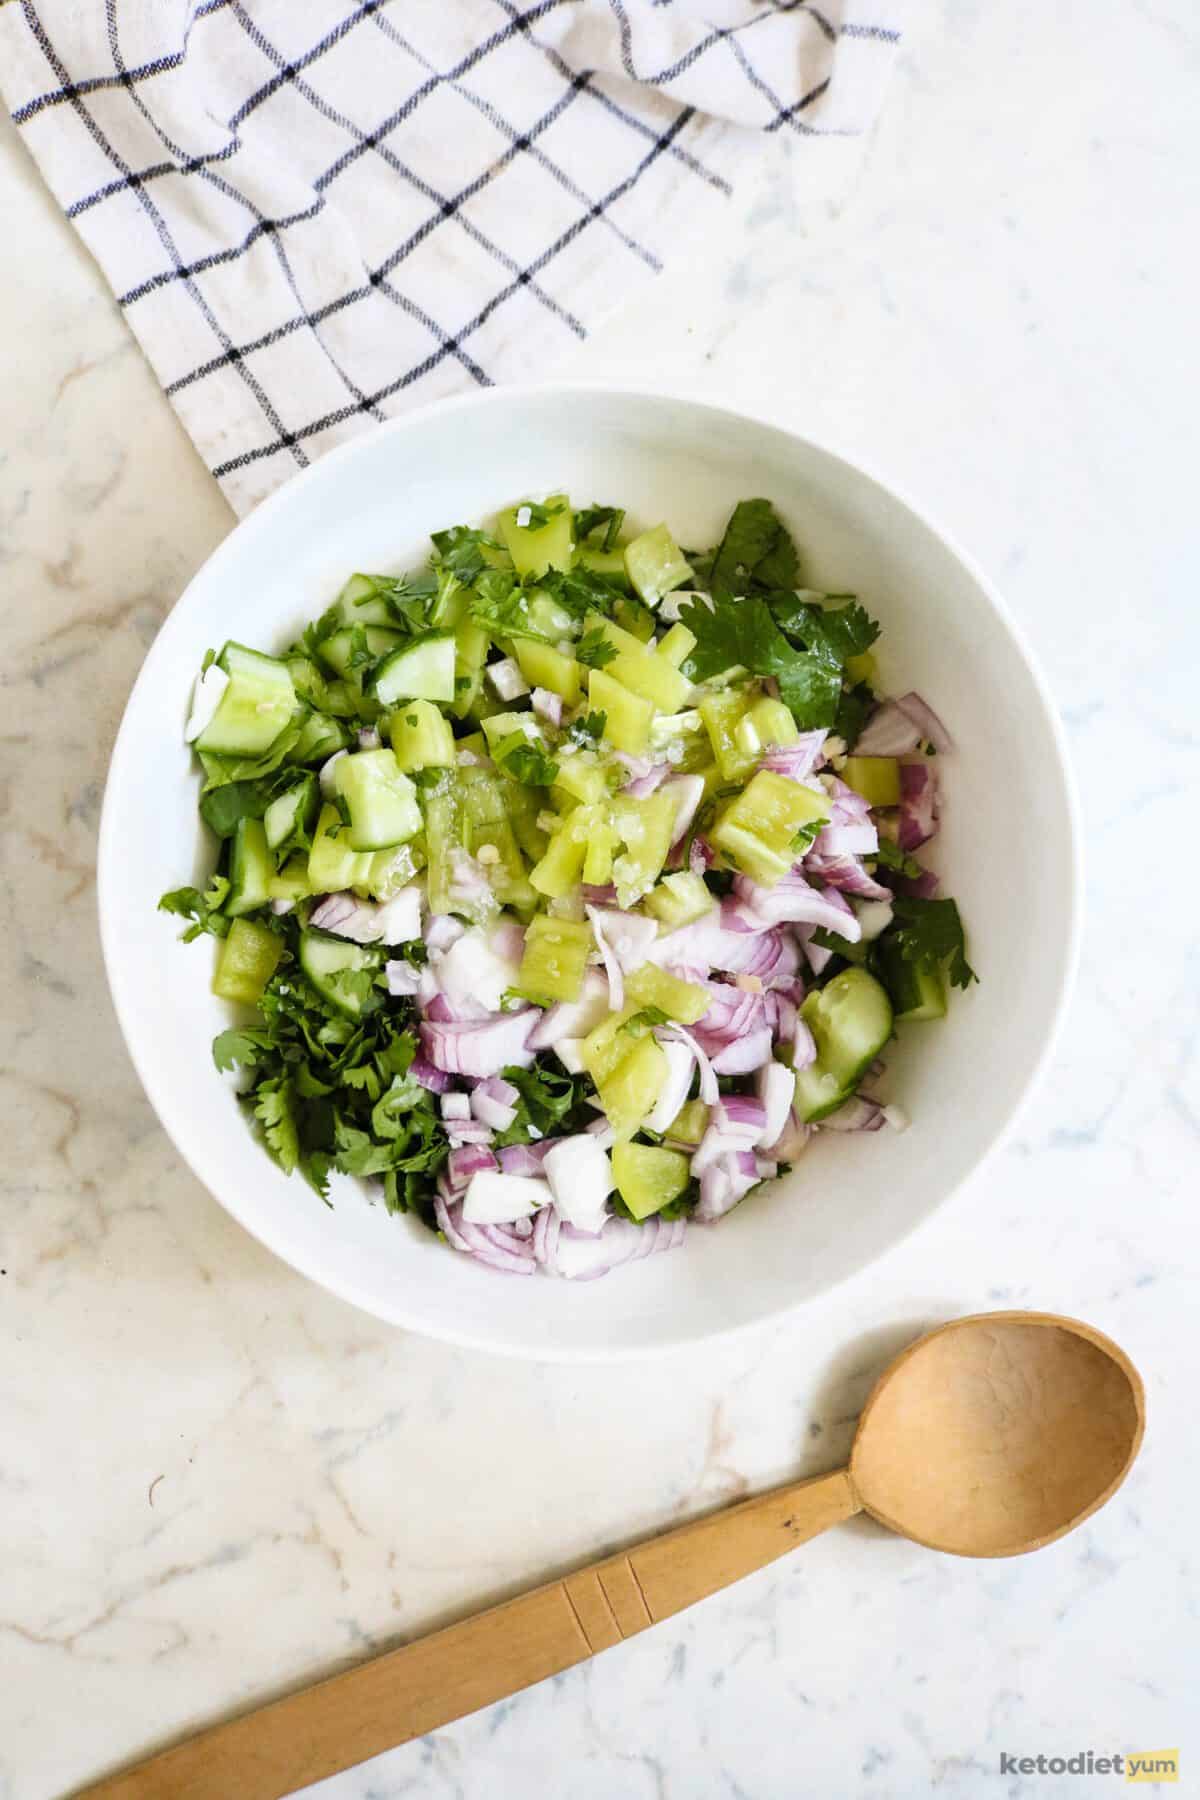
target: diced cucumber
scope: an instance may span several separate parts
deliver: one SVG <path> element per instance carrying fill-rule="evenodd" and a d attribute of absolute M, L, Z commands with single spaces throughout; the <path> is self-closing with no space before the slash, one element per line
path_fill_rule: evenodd
<path fill-rule="evenodd" d="M 558 641 L 572 638 L 578 634 L 578 626 L 573 614 L 550 595 L 542 591 L 537 591 L 531 596 L 528 607 L 528 618 L 531 628 L 546 638 Z"/>
<path fill-rule="evenodd" d="M 664 752 L 676 772 L 695 772 L 714 766 L 710 740 L 703 718 L 698 710 L 689 709 L 670 716 L 656 718 L 652 723 L 649 735 L 649 749 Z"/>
<path fill-rule="evenodd" d="M 322 708 L 325 685 L 325 676 L 308 656 L 292 655 L 285 658 L 297 696 L 318 711 Z"/>
<path fill-rule="evenodd" d="M 706 915 L 716 907 L 716 899 L 700 876 L 690 871 L 680 871 L 664 876 L 643 901 L 645 911 L 659 920 L 666 931 L 673 931 Z"/>
<path fill-rule="evenodd" d="M 680 622 L 675 622 L 658 643 L 658 653 L 671 663 L 676 668 L 680 667 L 695 647 L 697 640 L 694 634 Z"/>
<path fill-rule="evenodd" d="M 378 626 L 391 627 L 396 623 L 386 596 L 387 589 L 392 585 L 385 577 L 381 579 L 367 574 L 355 573 L 346 582 L 334 603 L 343 622 L 348 625 Z"/>
<path fill-rule="evenodd" d="M 527 928 L 517 985 L 521 993 L 538 1001 L 576 1001 L 580 996 L 588 959 L 595 946 L 592 925 L 539 913 L 532 918 Z"/>
<path fill-rule="evenodd" d="M 630 579 L 637 593 L 647 604 L 654 606 L 670 591 L 693 580 L 693 572 L 667 526 L 662 524 L 640 535 L 625 547 L 625 564 Z"/>
<path fill-rule="evenodd" d="M 657 1103 L 668 1073 L 668 1063 L 662 1048 L 650 1034 L 635 1039 L 626 1034 L 626 1040 L 633 1046 L 597 1085 L 598 1094 L 609 1121 L 618 1139 L 630 1138 Z"/>
<path fill-rule="evenodd" d="M 381 900 L 388 900 L 410 883 L 425 865 L 425 856 L 418 846 L 411 842 L 376 852 L 372 858 L 369 876 L 366 885 L 369 894 Z"/>
<path fill-rule="evenodd" d="M 708 1127 L 709 1107 L 699 1098 L 686 1102 L 669 1126 L 664 1136 L 665 1142 L 678 1143 L 691 1148 L 698 1147 Z"/>
<path fill-rule="evenodd" d="M 345 801 L 350 814 L 349 843 L 353 851 L 374 851 L 407 841 L 421 830 L 423 822 L 414 784 L 399 767 L 394 751 L 389 748 L 349 754 L 334 765 L 338 790 Z"/>
<path fill-rule="evenodd" d="M 524 677 L 531 687 L 540 687 L 560 696 L 569 706 L 576 703 L 581 692 L 582 668 L 578 662 L 550 645 L 528 638 L 515 638 L 513 642 L 513 653 Z"/>
<path fill-rule="evenodd" d="M 301 967 L 315 990 L 331 1005 L 349 1017 L 358 1018 L 371 991 L 369 983 L 361 979 L 363 972 L 371 974 L 379 967 L 379 952 L 347 940 L 308 929 L 301 934 L 299 956 Z"/>
<path fill-rule="evenodd" d="M 389 655 L 376 669 L 372 682 L 372 690 L 377 701 L 387 709 L 404 699 L 421 698 L 450 703 L 455 697 L 456 638 L 453 634 L 431 633 L 404 644 Z"/>
<path fill-rule="evenodd" d="M 608 551 L 585 545 L 577 550 L 575 561 L 577 566 L 584 568 L 613 585 L 625 589 L 631 586 L 625 562 L 624 549 L 619 545 Z"/>
<path fill-rule="evenodd" d="M 690 1178 L 689 1159 L 678 1151 L 630 1142 L 620 1142 L 614 1145 L 612 1153 L 612 1174 L 617 1188 L 631 1215 L 640 1222 L 656 1213 L 683 1193 Z"/>
<path fill-rule="evenodd" d="M 711 1004 L 711 996 L 705 988 L 682 980 L 667 970 L 652 964 L 646 964 L 625 978 L 625 995 L 627 1003 L 638 1009 L 654 1007 L 667 1014 L 668 1018 L 690 1026 L 700 1020 Z"/>
<path fill-rule="evenodd" d="M 895 953 L 884 939 L 876 949 L 878 972 L 891 998 L 897 1023 L 924 1022 L 944 1017 L 947 1010 L 947 986 L 944 972 L 941 968 L 916 965 Z"/>
<path fill-rule="evenodd" d="M 884 986 L 863 968 L 847 968 L 805 999 L 800 1013 L 813 1035 L 817 1049 L 817 1066 L 847 1092 L 855 1086 L 892 1035 L 893 1007 Z"/>
<path fill-rule="evenodd" d="M 339 749 L 347 747 L 350 741 L 350 733 L 338 719 L 323 713 L 313 711 L 308 713 L 302 722 L 298 739 L 287 759 L 290 763 L 303 764 L 325 761 Z"/>
<path fill-rule="evenodd" d="M 400 707 L 389 719 L 389 734 L 400 770 L 408 772 L 428 767 L 450 767 L 455 763 L 455 742 L 453 732 L 445 716 L 433 702 L 423 699 L 413 699 Z"/>
<path fill-rule="evenodd" d="M 372 857 L 368 854 L 355 852 L 349 842 L 349 831 L 336 808 L 327 802 L 321 809 L 308 861 L 308 879 L 313 893 L 338 892 L 352 887 L 365 886 L 369 879 L 372 866 Z"/>
<path fill-rule="evenodd" d="M 796 1073 L 794 1106 L 798 1119 L 807 1123 L 818 1122 L 839 1108 L 850 1095 L 851 1089 L 840 1083 L 837 1078 L 816 1063 Z"/>
<path fill-rule="evenodd" d="M 734 798 L 719 814 L 708 836 L 715 847 L 726 853 L 736 867 L 768 886 L 779 880 L 796 861 L 792 843 L 802 826 L 829 818 L 829 801 L 827 795 L 768 770 L 759 770 L 742 793 Z"/>
<path fill-rule="evenodd" d="M 616 859 L 613 866 L 613 879 L 617 888 L 618 905 L 624 908 L 631 906 L 653 886 L 664 866 L 670 850 L 676 812 L 676 800 L 669 791 L 661 790 L 643 798 L 620 797 L 614 802 L 613 821 L 626 846 L 626 852 Z"/>
<path fill-rule="evenodd" d="M 257 756 L 268 750 L 290 721 L 297 705 L 296 691 L 287 662 L 262 655 L 232 641 L 225 645 L 218 662 L 230 679 L 214 715 L 195 741 L 198 750 L 219 755 Z"/>
<path fill-rule="evenodd" d="M 642 645 L 649 647 L 655 635 L 656 621 L 654 613 L 639 600 L 632 596 L 619 595 L 614 602 L 612 616 L 615 624 Z"/>
<path fill-rule="evenodd" d="M 752 742 L 756 747 L 756 754 L 760 754 L 772 746 L 788 746 L 797 742 L 800 735 L 791 711 L 781 700 L 765 695 L 752 704 L 738 728 L 740 739 L 743 743 Z"/>
<path fill-rule="evenodd" d="M 749 687 L 738 687 L 707 694 L 700 700 L 698 710 L 706 728 L 712 751 L 723 780 L 728 783 L 742 781 L 749 777 L 759 760 L 760 750 L 757 741 L 748 749 L 738 731 L 755 701 L 756 690 Z"/>
<path fill-rule="evenodd" d="M 873 807 L 886 807 L 900 805 L 901 796 L 900 767 L 898 760 L 892 757 L 855 756 L 847 758 L 840 774 L 842 779 Z"/>
<path fill-rule="evenodd" d="M 490 646 L 490 637 L 484 627 L 470 619 L 464 619 L 457 627 L 455 633 L 455 683 L 456 695 L 451 708 L 457 718 L 464 718 L 481 697 L 483 672 Z"/>
<path fill-rule="evenodd" d="M 611 882 L 615 855 L 620 841 L 616 829 L 601 818 L 588 830 L 586 851 L 582 872 L 582 881 L 593 886 L 605 886 Z"/>
<path fill-rule="evenodd" d="M 633 693 L 601 669 L 591 668 L 588 673 L 589 708 L 605 713 L 604 738 L 616 748 L 631 754 L 637 754 L 645 749 L 654 712 L 651 702 Z"/>
<path fill-rule="evenodd" d="M 319 809 L 319 793 L 316 775 L 309 774 L 285 791 L 266 808 L 263 821 L 267 846 L 271 851 L 281 853 L 290 842 L 306 844 Z"/>
<path fill-rule="evenodd" d="M 270 897 L 269 884 L 275 872 L 275 864 L 268 847 L 263 822 L 257 819 L 244 818 L 239 821 L 232 839 L 229 868 L 230 891 L 225 910 L 229 916 L 235 918 L 265 905 Z"/>
<path fill-rule="evenodd" d="M 422 796 L 428 862 L 427 869 L 429 911 L 436 915 L 449 913 L 453 906 L 454 852 L 462 847 L 462 815 L 457 786 L 448 781 L 443 788 L 425 791 Z"/>
<path fill-rule="evenodd" d="M 359 676 L 362 668 L 354 663 L 356 648 L 356 627 L 347 625 L 340 628 L 324 639 L 317 647 L 317 653 L 334 675 L 344 680 Z M 372 658 L 379 659 L 389 654 L 406 641 L 399 630 L 373 625 L 362 626 L 362 642 Z"/>
<path fill-rule="evenodd" d="M 257 1004 L 276 969 L 284 948 L 281 938 L 266 926 L 244 918 L 235 918 L 222 945 L 212 985 L 212 992 L 220 998 L 249 1005 Z"/>
<path fill-rule="evenodd" d="M 537 719 L 531 712 L 500 710 L 480 722 L 490 753 L 494 756 L 505 740 L 516 734 L 530 743 L 545 747 L 545 739 Z"/>
<path fill-rule="evenodd" d="M 290 858 L 270 879 L 268 886 L 268 896 L 271 901 L 295 901 L 308 897 L 312 890 L 309 883 L 307 856 L 298 855 Z"/>
<path fill-rule="evenodd" d="M 667 658 L 638 640 L 635 635 L 597 613 L 589 613 L 585 620 L 585 632 L 598 631 L 617 652 L 604 666 L 605 672 L 624 687 L 648 700 L 663 714 L 676 713 L 684 706 L 691 692 L 691 683 Z"/>
<path fill-rule="evenodd" d="M 485 769 L 466 767 L 458 776 L 464 846 L 486 869 L 493 893 L 502 904 L 522 908 L 534 906 L 537 897 L 530 885 L 512 819 L 512 796 L 518 791 L 514 784 Z"/>
<path fill-rule="evenodd" d="M 550 568 L 565 570 L 570 568 L 574 552 L 574 515 L 566 496 L 559 494 L 548 497 L 543 506 L 551 515 L 545 525 L 538 527 L 517 524 L 521 506 L 507 508 L 498 515 L 498 532 L 511 556 L 514 567 L 522 580 L 536 579 Z"/>

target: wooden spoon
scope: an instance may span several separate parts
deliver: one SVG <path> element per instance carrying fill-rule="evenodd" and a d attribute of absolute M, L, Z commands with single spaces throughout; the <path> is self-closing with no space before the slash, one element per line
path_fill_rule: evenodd
<path fill-rule="evenodd" d="M 1144 1429 L 1144 1393 L 1138 1373 L 1118 1346 L 1084 1323 L 1034 1312 L 996 1312 L 953 1321 L 908 1346 L 880 1376 L 858 1424 L 848 1469 L 776 1489 L 646 1542 L 215 1728 L 79 1792 L 101 1800 L 273 1800 L 455 1720 L 588 1658 L 739 1579 L 832 1525 L 862 1511 L 920 1544 L 965 1557 L 1010 1556 L 1045 1546 L 1078 1525 L 1114 1495 L 1137 1455 Z"/>

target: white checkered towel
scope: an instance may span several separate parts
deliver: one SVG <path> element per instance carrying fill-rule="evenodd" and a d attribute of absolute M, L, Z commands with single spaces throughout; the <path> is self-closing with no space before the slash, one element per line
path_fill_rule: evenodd
<path fill-rule="evenodd" d="M 0 89 L 51 187 L 93 252 L 191 437 L 240 512 L 333 444 L 407 405 L 463 387 L 544 372 L 633 284 L 659 268 L 668 243 L 709 195 L 722 192 L 747 127 L 809 135 L 857 132 L 871 119 L 890 67 L 902 0 L 0 0 Z"/>

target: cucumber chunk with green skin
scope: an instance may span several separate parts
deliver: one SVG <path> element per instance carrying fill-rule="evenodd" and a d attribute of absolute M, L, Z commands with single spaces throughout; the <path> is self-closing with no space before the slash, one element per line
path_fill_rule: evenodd
<path fill-rule="evenodd" d="M 840 1107 L 850 1097 L 851 1089 L 840 1084 L 837 1079 L 816 1063 L 796 1073 L 794 1106 L 798 1118 L 805 1123 L 817 1123 Z"/>
<path fill-rule="evenodd" d="M 384 707 L 392 707 L 403 699 L 420 698 L 447 703 L 455 699 L 456 638 L 450 633 L 434 633 L 406 643 L 388 655 L 375 671 L 371 685 L 376 700 Z"/>
<path fill-rule="evenodd" d="M 522 580 L 536 579 L 551 568 L 566 570 L 571 567 L 574 555 L 574 515 L 566 495 L 559 494 L 548 497 L 536 516 L 543 510 L 550 515 L 543 525 L 521 524 L 528 502 L 504 510 L 498 516 L 499 534 L 512 559 L 513 566 Z"/>
<path fill-rule="evenodd" d="M 389 719 L 389 734 L 399 767 L 406 773 L 428 767 L 452 767 L 455 762 L 455 742 L 452 730 L 446 718 L 433 702 L 415 698 L 401 706 Z"/>
<path fill-rule="evenodd" d="M 584 545 L 576 552 L 575 565 L 584 569 L 625 590 L 631 587 L 623 549 L 619 546 L 607 551 Z"/>
<path fill-rule="evenodd" d="M 612 1155 L 612 1174 L 620 1195 L 633 1218 L 640 1222 L 659 1211 L 682 1194 L 689 1181 L 689 1159 L 679 1151 L 632 1142 L 614 1144 Z"/>
<path fill-rule="evenodd" d="M 284 947 L 281 938 L 266 926 L 244 918 L 236 918 L 222 943 L 217 967 L 212 984 L 212 991 L 218 997 L 238 1003 L 253 1005 L 259 1001 L 281 958 Z"/>
<path fill-rule="evenodd" d="M 335 676 L 342 679 L 354 679 L 361 665 L 355 660 L 364 645 L 371 658 L 376 660 L 388 654 L 406 641 L 398 630 L 372 625 L 362 627 L 362 638 L 357 637 L 357 627 L 345 626 L 335 631 L 317 646 L 317 654 Z"/>
<path fill-rule="evenodd" d="M 626 570 L 637 594 L 649 605 L 654 606 L 669 592 L 693 580 L 693 572 L 667 526 L 661 524 L 635 538 L 624 550 Z"/>
<path fill-rule="evenodd" d="M 308 875 L 307 856 L 292 856 L 272 877 L 268 885 L 270 901 L 289 901 L 293 903 L 310 895 L 312 891 Z"/>
<path fill-rule="evenodd" d="M 297 705 L 296 691 L 287 662 L 262 655 L 232 641 L 225 645 L 217 663 L 230 678 L 211 720 L 195 741 L 197 750 L 227 756 L 258 756 L 268 750 L 291 720 Z"/>
<path fill-rule="evenodd" d="M 817 1047 L 817 1070 L 831 1077 L 845 1093 L 852 1090 L 884 1047 L 892 1033 L 894 1013 L 891 1001 L 883 984 L 863 968 L 848 967 L 805 999 L 800 1014 L 810 1029 Z"/>
<path fill-rule="evenodd" d="M 321 810 L 309 855 L 308 873 L 311 890 L 315 893 L 339 892 L 352 887 L 364 886 L 370 878 L 373 859 L 370 854 L 355 852 L 349 842 L 349 832 L 338 811 L 332 804 L 326 803 Z"/>
<path fill-rule="evenodd" d="M 308 713 L 301 724 L 299 736 L 287 759 L 290 763 L 305 764 L 325 761 L 338 750 L 347 747 L 350 741 L 350 732 L 338 719 L 326 714 L 314 711 Z"/>
<path fill-rule="evenodd" d="M 483 674 L 490 645 L 490 637 L 485 628 L 473 620 L 465 619 L 457 626 L 455 633 L 455 685 L 456 695 L 451 709 L 457 718 L 464 718 L 481 697 Z"/>
<path fill-rule="evenodd" d="M 289 843 L 306 841 L 319 812 L 319 793 L 316 775 L 309 774 L 271 802 L 264 813 L 263 822 L 267 846 L 274 852 L 282 852 Z"/>
<path fill-rule="evenodd" d="M 350 816 L 349 839 L 351 849 L 357 852 L 374 851 L 405 842 L 421 830 L 423 821 L 414 785 L 398 764 L 395 753 L 390 748 L 349 754 L 334 765 L 338 791 L 345 801 Z"/>
<path fill-rule="evenodd" d="M 301 933 L 299 958 L 302 969 L 315 990 L 331 1005 L 350 1018 L 359 1017 L 372 990 L 371 982 L 362 976 L 372 976 L 379 966 L 379 952 L 349 941 L 310 930 Z"/>
<path fill-rule="evenodd" d="M 270 897 L 270 882 L 275 872 L 275 864 L 267 843 L 264 826 L 261 820 L 246 817 L 239 821 L 232 840 L 229 869 L 230 891 L 224 910 L 233 919 L 265 905 Z"/>
<path fill-rule="evenodd" d="M 387 587 L 392 585 L 388 580 L 361 573 L 351 575 L 334 602 L 343 624 L 352 625 L 394 627 L 395 619 L 385 594 Z"/>

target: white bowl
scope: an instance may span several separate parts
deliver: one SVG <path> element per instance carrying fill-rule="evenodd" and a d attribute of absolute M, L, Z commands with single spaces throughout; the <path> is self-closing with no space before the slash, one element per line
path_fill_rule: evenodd
<path fill-rule="evenodd" d="M 1032 657 L 990 586 L 934 528 L 869 474 L 826 449 L 761 421 L 675 398 L 578 386 L 491 390 L 403 417 L 329 455 L 255 510 L 196 575 L 159 634 L 132 692 L 111 762 L 100 839 L 98 901 L 109 981 L 131 1055 L 160 1120 L 198 1177 L 237 1220 L 297 1270 L 380 1318 L 448 1341 L 537 1358 L 604 1360 L 680 1346 L 780 1315 L 864 1267 L 912 1231 L 972 1172 L 1005 1131 L 1048 1054 L 1076 955 L 1080 878 L 1075 809 L 1060 728 Z M 889 1092 L 913 1119 L 908 1133 L 830 1138 L 713 1229 L 693 1228 L 684 1247 L 588 1283 L 504 1276 L 453 1252 L 409 1218 L 391 1218 L 352 1181 L 338 1182 L 331 1211 L 297 1177 L 287 1181 L 253 1139 L 209 1050 L 229 1011 L 211 995 L 212 942 L 178 943 L 179 921 L 155 911 L 161 892 L 207 875 L 214 850 L 196 817 L 197 775 L 181 732 L 192 681 L 205 649 L 231 638 L 275 649 L 322 609 L 351 570 L 406 570 L 425 559 L 430 530 L 480 518 L 522 495 L 562 489 L 577 500 L 625 503 L 639 526 L 667 519 L 685 544 L 712 543 L 738 498 L 767 495 L 795 533 L 808 585 L 858 593 L 884 626 L 878 654 L 886 691 L 920 690 L 946 722 L 957 748 L 942 764 L 946 816 L 931 859 L 960 903 L 981 985 L 953 998 L 943 1025 L 909 1028 L 889 1055 Z"/>

